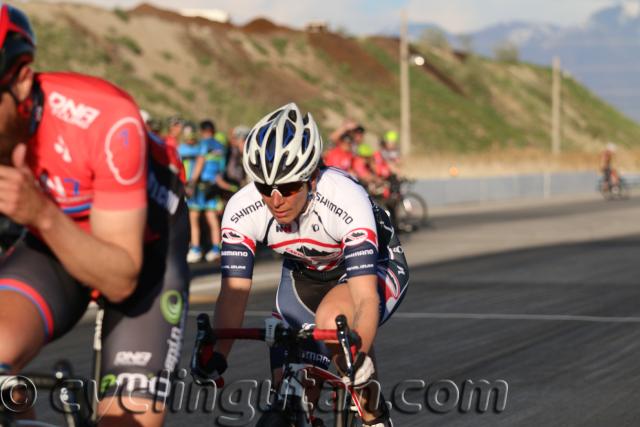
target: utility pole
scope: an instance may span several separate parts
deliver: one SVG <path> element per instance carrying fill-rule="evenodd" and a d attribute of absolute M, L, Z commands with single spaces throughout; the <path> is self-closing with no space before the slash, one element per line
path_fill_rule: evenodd
<path fill-rule="evenodd" d="M 560 58 L 556 56 L 553 60 L 552 85 L 552 127 L 551 131 L 552 143 L 552 155 L 559 155 L 561 148 L 561 71 Z"/>
<path fill-rule="evenodd" d="M 401 145 L 400 147 L 402 156 L 406 158 L 410 154 L 411 148 L 410 110 L 409 77 L 409 58 L 407 20 L 407 15 L 406 10 L 403 10 L 402 15 L 400 42 L 400 85 L 401 117 L 401 127 L 400 131 Z"/>

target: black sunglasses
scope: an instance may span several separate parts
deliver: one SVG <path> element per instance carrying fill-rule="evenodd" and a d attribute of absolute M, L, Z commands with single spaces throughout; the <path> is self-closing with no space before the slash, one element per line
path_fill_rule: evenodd
<path fill-rule="evenodd" d="M 305 183 L 305 181 L 299 181 L 295 182 L 277 185 L 270 185 L 254 182 L 255 186 L 262 195 L 269 197 L 271 197 L 273 190 L 277 190 L 283 197 L 287 197 L 297 193 L 301 190 Z"/>

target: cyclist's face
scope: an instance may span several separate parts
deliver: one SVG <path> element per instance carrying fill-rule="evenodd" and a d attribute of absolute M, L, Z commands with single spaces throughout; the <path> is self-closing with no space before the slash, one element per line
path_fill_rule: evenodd
<path fill-rule="evenodd" d="M 9 165 L 11 162 L 11 154 L 16 144 L 21 141 L 16 140 L 19 133 L 19 127 L 16 104 L 7 91 L 2 91 L 0 94 L 0 164 Z"/>
<path fill-rule="evenodd" d="M 293 222 L 298 217 L 305 207 L 310 184 L 306 181 L 301 187 L 299 191 L 283 196 L 277 189 L 272 191 L 270 195 L 261 193 L 263 200 L 274 217 L 279 224 L 288 224 Z"/>

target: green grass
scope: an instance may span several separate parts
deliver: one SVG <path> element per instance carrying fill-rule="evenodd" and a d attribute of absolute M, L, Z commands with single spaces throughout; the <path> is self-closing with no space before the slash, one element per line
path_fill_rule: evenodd
<path fill-rule="evenodd" d="M 276 37 L 271 40 L 272 45 L 276 50 L 279 54 L 280 56 L 284 56 L 286 52 L 286 50 L 289 40 L 285 38 L 280 37 Z"/>
<path fill-rule="evenodd" d="M 129 16 L 127 12 L 117 7 L 115 8 L 114 8 L 113 12 L 118 18 L 124 22 L 128 22 L 129 20 Z"/>
<path fill-rule="evenodd" d="M 162 58 L 166 61 L 168 62 L 172 62 L 174 59 L 175 58 L 172 52 L 165 50 L 164 49 L 161 53 Z"/>
<path fill-rule="evenodd" d="M 269 54 L 268 50 L 260 43 L 253 38 L 249 36 L 249 40 L 251 44 L 258 52 L 264 56 L 268 56 Z"/>
<path fill-rule="evenodd" d="M 183 97 L 186 100 L 190 102 L 194 102 L 196 98 L 196 95 L 194 91 L 192 90 L 185 89 L 181 89 L 180 92 Z"/>
<path fill-rule="evenodd" d="M 176 84 L 174 79 L 171 77 L 165 74 L 157 72 L 153 73 L 153 78 L 164 85 L 165 86 L 169 88 L 175 88 Z"/>
<path fill-rule="evenodd" d="M 294 65 L 289 65 L 287 66 L 291 69 L 299 76 L 304 80 L 312 84 L 312 85 L 316 85 L 321 83 L 321 78 L 311 75 L 310 73 L 305 70 Z"/>
<path fill-rule="evenodd" d="M 138 56 L 142 55 L 143 51 L 137 42 L 131 38 L 127 36 L 123 35 L 115 35 L 107 37 L 108 41 L 118 46 L 120 46 L 126 49 L 135 55 Z"/>

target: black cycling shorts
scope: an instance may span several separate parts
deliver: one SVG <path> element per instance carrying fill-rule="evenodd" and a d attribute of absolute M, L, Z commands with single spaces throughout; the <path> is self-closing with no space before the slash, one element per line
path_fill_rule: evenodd
<path fill-rule="evenodd" d="M 102 334 L 102 357 L 100 390 L 103 395 L 113 395 L 118 392 L 163 399 L 168 395 L 169 375 L 178 365 L 188 306 L 189 270 L 186 260 L 189 238 L 188 210 L 183 200 L 171 226 L 171 233 L 145 245 L 143 263 L 137 288 L 131 296 L 122 303 L 116 304 L 105 301 Z M 39 240 L 32 236 L 28 236 L 0 266 L 0 290 L 17 292 L 28 298 L 40 312 L 47 341 L 59 338 L 71 329 L 82 317 L 90 300 L 90 289 L 82 285 L 69 274 L 51 251 Z M 87 345 L 87 354 L 93 350 Z"/>

